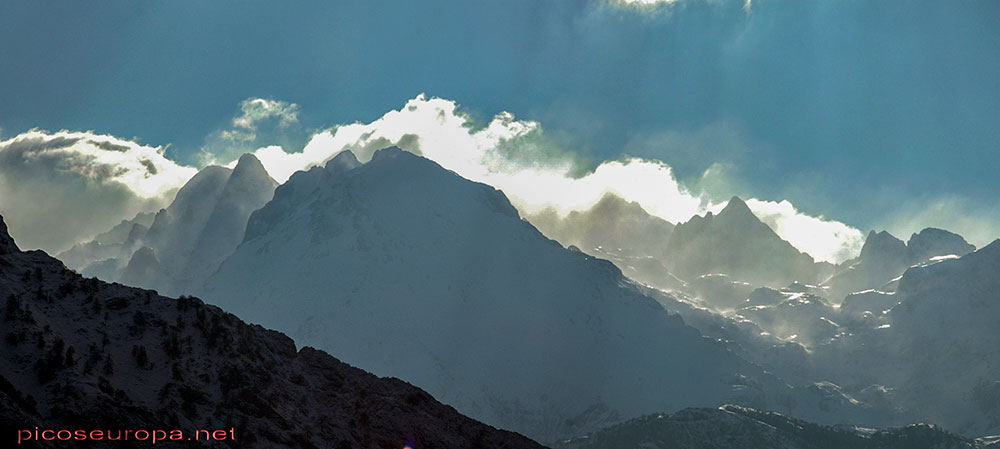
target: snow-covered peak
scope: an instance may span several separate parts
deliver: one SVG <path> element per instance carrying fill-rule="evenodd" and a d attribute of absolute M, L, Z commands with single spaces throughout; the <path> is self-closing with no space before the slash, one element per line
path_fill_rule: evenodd
<path fill-rule="evenodd" d="M 898 292 L 913 295 L 929 291 L 950 291 L 949 297 L 962 297 L 975 296 L 980 293 L 997 295 L 1000 290 L 1000 260 L 1000 238 L 978 250 L 956 259 L 947 259 L 934 263 L 910 268 L 903 275 L 899 282 Z"/>
<path fill-rule="evenodd" d="M 918 262 L 928 260 L 936 256 L 953 255 L 962 256 L 976 250 L 975 246 L 969 243 L 960 235 L 944 230 L 936 228 L 926 228 L 918 233 L 914 233 L 907 242 L 907 247 L 910 252 L 912 260 Z"/>
<path fill-rule="evenodd" d="M 831 289 L 834 301 L 851 293 L 871 289 L 893 291 L 899 276 L 908 268 L 927 263 L 935 264 L 941 261 L 942 256 L 961 256 L 974 251 L 975 247 L 967 242 L 961 236 L 944 230 L 933 228 L 926 228 L 919 233 L 913 234 L 907 244 L 886 231 L 869 233 L 858 260 L 831 277 L 826 283 Z"/>

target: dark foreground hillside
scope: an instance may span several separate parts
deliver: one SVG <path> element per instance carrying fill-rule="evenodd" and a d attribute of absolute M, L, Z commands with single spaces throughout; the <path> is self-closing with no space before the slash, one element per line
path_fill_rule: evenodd
<path fill-rule="evenodd" d="M 225 430 L 226 439 L 213 442 L 210 447 L 323 448 L 533 448 L 542 447 L 519 434 L 495 429 L 463 416 L 416 387 L 396 379 L 379 378 L 312 348 L 297 349 L 290 337 L 243 322 L 235 316 L 194 298 L 169 299 L 153 292 L 81 277 L 42 251 L 20 252 L 0 218 L 0 328 L 4 340 L 0 345 L 0 447 L 15 446 L 20 429 L 104 430 L 114 435 L 119 429 L 183 431 L 185 440 L 199 430 Z M 129 441 L 69 442 L 26 442 L 23 447 L 151 447 L 151 440 L 135 441 L 143 433 L 133 433 Z M 174 441 L 160 441 L 156 447 L 186 446 Z"/>
<path fill-rule="evenodd" d="M 970 440 L 926 424 L 917 424 L 904 427 L 880 430 L 818 425 L 772 413 L 761 412 L 748 408 L 728 405 L 716 409 L 700 408 L 687 409 L 671 414 L 650 415 L 630 420 L 587 436 L 564 441 L 555 447 L 562 449 L 816 449 L 963 449 L 1000 447 L 995 441 L 991 444 L 983 440 Z"/>

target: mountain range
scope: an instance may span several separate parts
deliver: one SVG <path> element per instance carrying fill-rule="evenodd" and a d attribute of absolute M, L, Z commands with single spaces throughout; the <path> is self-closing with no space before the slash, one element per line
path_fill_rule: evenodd
<path fill-rule="evenodd" d="M 395 376 L 414 383 L 474 418 L 548 442 L 593 430 L 614 421 L 656 411 L 733 402 L 762 407 L 795 400 L 802 415 L 821 420 L 853 419 L 861 407 L 844 398 L 839 408 L 819 409 L 829 398 L 810 389 L 794 389 L 691 328 L 628 280 L 613 264 L 567 248 L 541 234 L 494 188 L 464 179 L 429 160 L 395 148 L 379 150 L 368 163 L 360 164 L 350 152 L 343 152 L 325 166 L 298 173 L 276 190 L 273 200 L 250 217 L 244 241 L 197 294 L 249 320 L 286 332 L 298 341 L 330 351 L 348 362 L 379 374 Z"/>
<path fill-rule="evenodd" d="M 351 365 L 416 384 L 465 415 L 552 444 L 643 416 L 699 406 L 707 421 L 724 427 L 732 415 L 715 422 L 721 404 L 738 404 L 722 411 L 762 409 L 827 425 L 897 426 L 924 420 L 970 437 L 1000 432 L 1000 378 L 996 378 L 997 317 L 996 242 L 977 251 L 959 235 L 929 227 L 905 243 L 886 232 L 870 232 L 859 257 L 838 265 L 818 263 L 781 238 L 736 196 L 720 211 L 673 225 L 614 195 L 606 195 L 590 209 L 561 216 L 551 210 L 522 217 L 500 190 L 464 179 L 429 160 L 389 147 L 362 164 L 350 151 L 292 177 L 278 188 L 254 156 L 245 155 L 233 169 L 209 166 L 183 186 L 171 205 L 155 214 L 141 214 L 59 255 L 69 267 L 88 275 L 177 295 L 195 294 L 241 318 L 286 333 L 300 343 L 328 351 Z M 739 421 L 750 436 L 761 425 Z"/>
<path fill-rule="evenodd" d="M 201 284 L 240 243 L 250 214 L 270 200 L 277 185 L 254 155 L 246 154 L 240 158 L 233 169 L 212 165 L 200 171 L 180 189 L 172 203 L 149 219 L 147 215 L 140 215 L 119 225 L 89 242 L 76 245 L 58 256 L 85 274 L 97 275 L 104 279 L 155 289 L 173 295 L 189 292 Z"/>

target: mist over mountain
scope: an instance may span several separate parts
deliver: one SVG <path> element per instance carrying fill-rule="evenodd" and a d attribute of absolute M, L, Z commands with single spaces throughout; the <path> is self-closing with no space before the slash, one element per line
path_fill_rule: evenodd
<path fill-rule="evenodd" d="M 149 288 L 195 293 L 247 320 L 286 332 L 299 342 L 333 352 L 353 366 L 412 382 L 471 417 L 551 443 L 592 432 L 618 442 L 655 437 L 656 444 L 773 444 L 777 441 L 817 444 L 815 438 L 848 438 L 866 448 L 872 435 L 819 427 L 807 436 L 760 430 L 773 423 L 749 408 L 706 412 L 697 431 L 671 418 L 668 430 L 649 430 L 640 415 L 733 403 L 829 425 L 848 423 L 876 427 L 929 421 L 969 437 L 999 432 L 992 354 L 981 349 L 999 344 L 989 338 L 997 315 L 989 307 L 999 289 L 987 274 L 998 271 L 992 244 L 978 251 L 957 234 L 929 227 L 904 243 L 886 232 L 870 234 L 858 259 L 846 262 L 824 285 L 814 285 L 833 265 L 815 262 L 782 239 L 735 196 L 718 214 L 701 215 L 674 226 L 645 212 L 639 205 L 608 194 L 590 209 L 561 217 L 552 211 L 529 217 L 570 248 L 544 237 L 497 189 L 466 180 L 428 159 L 390 147 L 363 164 L 350 152 L 342 152 L 322 166 L 298 172 L 278 188 L 254 156 L 245 155 L 234 168 L 208 167 L 189 180 L 168 208 L 154 215 L 139 214 L 63 254 L 82 271 Z M 980 443 L 927 429 L 918 431 L 962 448 Z M 710 429 L 735 428 L 734 440 L 712 441 Z M 662 439 L 663 434 L 705 432 L 693 440 Z M 909 430 L 884 430 L 882 442 L 907 437 Z M 20 254 L 9 237 L 0 240 L 0 251 Z M 25 419 L 35 411 L 19 408 L 8 415 Z M 880 290 L 858 290 L 874 282 Z"/>
<path fill-rule="evenodd" d="M 589 209 L 582 211 L 572 211 L 562 218 L 555 209 L 547 209 L 534 214 L 529 214 L 524 217 L 544 234 L 566 246 L 573 246 L 590 255 L 611 261 L 630 278 L 645 283 L 667 289 L 681 289 L 686 283 L 671 274 L 664 264 L 669 258 L 667 247 L 674 225 L 645 211 L 638 203 L 626 201 L 615 194 L 607 193 Z"/>
<path fill-rule="evenodd" d="M 917 449 L 1000 449 L 1000 20 L 1000 1 L 630 0 L 300 2 L 0 2 L 0 178 L 0 449 L 23 427 L 237 429 L 240 439 L 210 446 L 336 449 L 512 448 Z M 69 442 L 35 442 L 38 447 L 74 446 Z M 114 447 L 148 447 L 152 442 L 132 441 Z"/>
<path fill-rule="evenodd" d="M 574 245 L 587 252 L 593 249 L 619 254 L 623 256 L 649 256 L 663 260 L 667 254 L 666 248 L 674 225 L 645 211 L 638 203 L 626 201 L 620 197 L 608 192 L 592 207 L 584 211 L 573 211 L 561 219 L 553 208 L 527 217 L 530 222 L 546 235 L 566 245 Z"/>
<path fill-rule="evenodd" d="M 815 263 L 812 258 L 779 237 L 773 229 L 758 218 L 740 198 L 734 196 L 718 215 L 710 212 L 703 216 L 696 216 L 676 226 L 648 213 L 638 204 L 627 202 L 612 194 L 608 194 L 589 209 L 560 217 L 553 209 L 526 216 L 542 232 L 566 245 L 576 246 L 586 253 L 612 261 L 630 278 L 665 290 L 683 292 L 706 300 L 712 305 L 722 309 L 737 307 L 756 286 L 783 287 L 797 281 L 812 285 L 833 272 L 833 266 L 826 263 Z"/>
<path fill-rule="evenodd" d="M 351 364 L 414 382 L 469 416 L 546 441 L 579 434 L 627 417 L 688 406 L 737 402 L 769 407 L 788 400 L 798 404 L 798 413 L 828 422 L 853 419 L 864 407 L 809 390 L 792 388 L 701 335 L 643 293 L 609 262 L 561 247 L 524 221 L 500 192 L 486 185 L 470 182 L 428 160 L 395 148 L 379 150 L 368 164 L 359 165 L 351 153 L 341 153 L 324 167 L 299 172 L 276 190 L 273 200 L 249 218 L 245 240 L 198 294 L 246 319 L 287 332 L 302 343 L 332 351 Z M 822 408 L 819 403 L 841 404 Z"/>
<path fill-rule="evenodd" d="M 690 279 L 709 274 L 723 274 L 758 285 L 783 286 L 795 281 L 814 282 L 818 271 L 811 257 L 801 252 L 775 234 L 773 230 L 759 220 L 740 198 L 734 196 L 724 209 L 716 215 L 709 213 L 704 216 L 697 216 L 675 227 L 667 250 L 671 257 L 670 266 L 672 272 L 683 279 Z"/>
<path fill-rule="evenodd" d="M 517 434 L 489 427 L 459 414 L 416 387 L 396 379 L 380 378 L 348 365 L 323 352 L 306 346 L 298 350 L 292 340 L 280 333 L 245 323 L 235 316 L 192 297 L 166 298 L 153 292 L 81 277 L 41 251 L 20 252 L 6 231 L 6 226 L 0 217 L 0 297 L 5 298 L 4 324 L 5 340 L 0 351 L 0 428 L 9 443 L 19 429 L 109 429 L 109 436 L 117 429 L 180 429 L 190 438 L 196 429 L 234 429 L 233 440 L 215 443 L 229 447 L 324 448 L 359 447 L 420 447 L 433 448 L 476 447 L 537 448 L 541 446 Z M 87 447 L 151 447 L 135 441 L 104 441 Z M 29 441 L 38 447 L 66 447 L 42 441 Z M 178 444 L 161 438 L 160 444 Z"/>
<path fill-rule="evenodd" d="M 103 279 L 160 290 L 169 294 L 184 294 L 201 284 L 240 243 L 250 214 L 271 199 L 276 184 L 253 154 L 244 154 L 233 169 L 211 165 L 201 170 L 180 189 L 170 205 L 156 213 L 150 220 L 145 213 L 123 222 L 89 242 L 76 245 L 60 255 L 70 267 L 79 270 L 86 275 L 97 275 Z"/>

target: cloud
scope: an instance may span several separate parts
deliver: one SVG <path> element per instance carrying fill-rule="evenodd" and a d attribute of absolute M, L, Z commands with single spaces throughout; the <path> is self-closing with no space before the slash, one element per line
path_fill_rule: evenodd
<path fill-rule="evenodd" d="M 643 8 L 647 8 L 665 5 L 669 5 L 681 2 L 683 0 L 608 0 L 611 4 L 622 7 Z M 744 0 L 743 8 L 748 14 L 752 9 L 752 0 Z M 710 2 L 714 0 L 704 0 Z"/>
<path fill-rule="evenodd" d="M 837 263 L 859 255 L 865 237 L 861 231 L 843 223 L 800 213 L 787 199 L 779 202 L 750 199 L 745 202 L 753 213 L 784 239 L 800 250 L 809 254 L 818 261 Z"/>
<path fill-rule="evenodd" d="M 248 98 L 240 103 L 239 110 L 230 122 L 208 136 L 198 155 L 199 165 L 209 165 L 216 164 L 221 160 L 227 161 L 238 157 L 242 154 L 265 146 L 276 145 L 291 151 L 301 147 L 308 137 L 308 132 L 302 125 L 299 119 L 299 108 L 297 104 L 277 100 L 260 98 Z"/>
<path fill-rule="evenodd" d="M 613 0 L 612 3 L 622 5 L 644 5 L 667 4 L 674 3 L 679 0 Z"/>
<path fill-rule="evenodd" d="M 230 144 L 223 151 L 202 152 L 206 160 L 234 165 L 242 152 L 253 152 L 277 181 L 284 182 L 293 172 L 324 163 L 342 150 L 351 150 L 364 162 L 377 150 L 392 145 L 425 156 L 469 179 L 501 188 L 516 206 L 527 215 L 553 209 L 560 216 L 589 209 L 609 192 L 639 205 L 653 215 L 677 224 L 724 205 L 716 200 L 736 193 L 750 198 L 735 179 L 736 166 L 730 162 L 710 164 L 701 177 L 688 183 L 678 180 L 671 166 L 654 158 L 625 157 L 588 167 L 577 155 L 552 141 L 539 122 L 516 119 L 515 115 L 503 111 L 484 124 L 476 121 L 453 101 L 420 95 L 371 122 L 346 124 L 312 134 L 303 147 L 273 145 L 258 147 L 264 127 L 272 139 L 278 129 L 304 131 L 298 121 L 298 107 L 292 103 L 251 97 L 240 104 L 240 111 L 224 129 L 214 133 L 209 139 Z M 140 211 L 154 210 L 168 203 L 174 192 L 196 172 L 164 157 L 164 147 L 150 147 L 112 136 L 62 131 L 54 133 L 32 130 L 0 143 L 0 212 L 10 212 L 10 227 L 23 246 L 57 251 L 106 229 Z M 861 232 L 842 223 L 804 214 L 787 201 L 773 202 L 749 198 L 747 204 L 781 236 L 816 259 L 836 262 L 854 256 L 860 248 Z M 667 153 L 738 159 L 743 147 L 741 133 L 729 122 L 684 132 L 672 131 L 630 145 L 657 145 Z"/>
<path fill-rule="evenodd" d="M 115 137 L 87 132 L 49 132 L 32 130 L 0 142 L 0 211 L 10 225 L 11 233 L 23 248 L 42 248 L 52 252 L 63 249 L 79 240 L 105 230 L 140 211 L 151 210 L 164 205 L 182 184 L 196 172 L 195 168 L 181 166 L 163 156 L 165 148 L 147 146 Z"/>
<path fill-rule="evenodd" d="M 262 147 L 254 152 L 275 179 L 283 183 L 292 173 L 324 162 L 341 151 L 350 149 L 363 161 L 369 160 L 375 150 L 392 144 L 429 158 L 469 179 L 491 185 L 502 190 L 521 211 L 531 214 L 551 208 L 564 215 L 571 211 L 588 209 L 607 193 L 613 193 L 628 201 L 638 203 L 651 214 L 675 223 L 687 220 L 694 215 L 722 207 L 702 191 L 692 191 L 679 182 L 670 166 L 659 160 L 629 157 L 601 163 L 591 170 L 583 169 L 573 153 L 559 147 L 547 138 L 539 122 L 518 120 L 509 112 L 501 112 L 484 125 L 477 123 L 453 101 L 419 95 L 397 110 L 390 111 L 371 123 L 356 123 L 338 126 L 315 134 L 300 152 L 290 153 L 277 146 Z M 781 236 L 817 259 L 838 261 L 854 256 L 851 252 L 859 248 L 853 238 L 861 233 L 841 223 L 808 216 L 798 211 L 789 202 L 773 203 L 757 201 L 758 209 L 766 215 L 766 220 Z M 700 134 L 690 139 L 670 134 L 673 142 L 704 141 L 704 130 L 698 130 Z M 720 166 L 713 165 L 713 184 L 720 185 Z M 728 135 L 721 141 L 728 142 L 734 136 Z"/>

